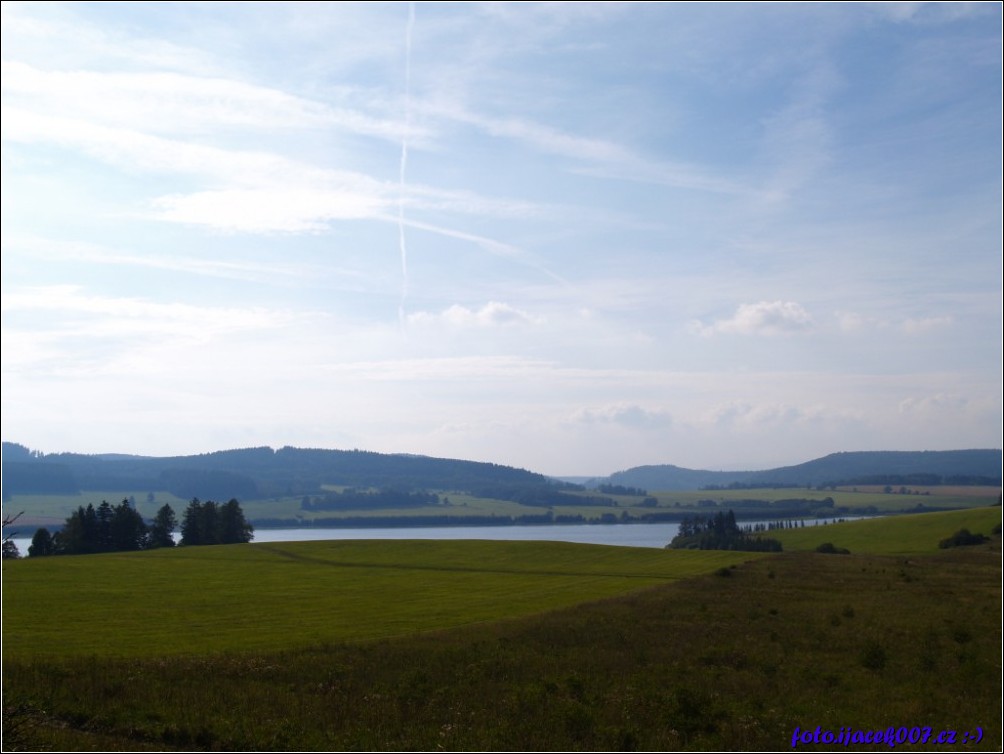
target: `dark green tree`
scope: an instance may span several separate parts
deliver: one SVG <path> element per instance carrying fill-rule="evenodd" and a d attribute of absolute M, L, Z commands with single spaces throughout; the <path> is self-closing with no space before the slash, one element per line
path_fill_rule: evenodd
<path fill-rule="evenodd" d="M 55 543 L 50 533 L 46 528 L 42 527 L 37 530 L 32 538 L 32 542 L 28 549 L 28 557 L 49 556 L 55 554 Z"/>
<path fill-rule="evenodd" d="M 144 549 L 147 543 L 147 527 L 142 517 L 134 507 L 129 500 L 125 499 L 112 510 L 112 517 L 109 524 L 110 534 L 110 549 L 114 551 L 130 551 Z"/>
<path fill-rule="evenodd" d="M 93 505 L 89 503 L 86 509 L 81 506 L 67 518 L 62 530 L 56 534 L 54 538 L 56 554 L 87 554 L 99 551 L 99 527 L 97 513 Z"/>
<path fill-rule="evenodd" d="M 219 507 L 218 513 L 219 517 L 218 529 L 220 542 L 224 544 L 241 543 L 249 543 L 253 538 L 253 527 L 246 520 L 237 499 L 231 499 L 225 504 Z"/>
<path fill-rule="evenodd" d="M 198 521 L 201 543 L 207 545 L 220 544 L 219 517 L 219 506 L 213 500 L 206 500 L 201 506 Z"/>
<path fill-rule="evenodd" d="M 96 510 L 96 517 L 97 525 L 95 542 L 97 552 L 108 552 L 114 549 L 113 543 L 112 522 L 114 515 L 114 511 L 111 505 L 107 501 L 103 500 Z"/>
<path fill-rule="evenodd" d="M 210 500 L 201 502 L 195 497 L 186 509 L 181 526 L 182 537 L 180 545 L 199 545 L 245 543 L 253 539 L 253 528 L 245 518 L 237 499 L 231 499 L 228 503 L 220 505 Z"/>
<path fill-rule="evenodd" d="M 202 505 L 198 498 L 193 498 L 187 507 L 184 513 L 181 525 L 181 532 L 182 536 L 180 544 L 186 546 L 208 544 L 203 540 L 202 533 Z"/>
<path fill-rule="evenodd" d="M 147 548 L 174 547 L 175 543 L 172 535 L 177 525 L 175 514 L 170 505 L 164 504 L 158 511 L 148 531 Z"/>

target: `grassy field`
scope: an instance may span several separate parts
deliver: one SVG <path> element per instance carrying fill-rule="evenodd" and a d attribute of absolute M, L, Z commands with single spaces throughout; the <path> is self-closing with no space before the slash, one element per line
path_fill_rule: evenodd
<path fill-rule="evenodd" d="M 104 500 L 115 506 L 124 499 L 134 498 L 137 510 L 146 518 L 151 519 L 155 516 L 158 509 L 165 504 L 169 504 L 179 516 L 187 505 L 187 501 L 166 492 L 154 492 L 154 501 L 148 501 L 148 492 L 126 492 L 89 491 L 73 495 L 12 495 L 10 500 L 4 503 L 4 513 L 12 515 L 23 511 L 22 517 L 18 520 L 16 528 L 20 529 L 23 535 L 30 537 L 34 531 L 33 527 L 62 525 L 68 516 L 80 506 L 92 504 L 96 507 Z"/>
<path fill-rule="evenodd" d="M 908 516 L 778 532 L 788 551 L 778 554 L 691 552 L 534 542 L 353 541 L 256 544 L 5 562 L 3 568 L 4 750 L 790 750 L 794 730 L 887 730 L 890 726 L 983 734 L 979 743 L 895 747 L 913 751 L 1001 750 L 1001 542 L 939 551 L 937 542 L 963 526 L 987 533 L 1000 519 L 1000 507 Z M 823 535 L 853 552 L 840 557 L 811 552 Z M 890 751 L 888 744 L 854 744 L 848 749 Z M 835 746 L 799 744 L 798 749 L 833 750 Z"/>
<path fill-rule="evenodd" d="M 581 516 L 587 520 L 610 514 L 635 518 L 654 513 L 706 513 L 729 508 L 732 502 L 752 499 L 767 501 L 801 498 L 822 501 L 830 497 L 836 506 L 855 512 L 898 513 L 920 505 L 934 509 L 960 509 L 993 505 L 1000 500 L 1000 489 L 988 487 L 934 487 L 917 489 L 921 494 L 882 493 L 881 488 L 864 487 L 856 489 L 816 490 L 794 488 L 672 492 L 651 492 L 658 504 L 655 508 L 641 506 L 643 498 L 635 496 L 608 496 L 617 502 L 616 507 L 585 505 L 581 506 L 537 507 L 506 501 L 483 498 L 450 491 L 440 491 L 440 495 L 449 499 L 450 504 L 411 508 L 344 511 L 303 511 L 300 507 L 302 496 L 240 501 L 248 519 L 282 519 L 306 522 L 363 515 L 376 518 L 409 517 L 419 520 L 432 516 L 454 517 L 543 515 L 550 510 L 554 515 Z M 165 492 L 156 492 L 152 503 L 145 492 L 105 492 L 97 491 L 71 495 L 15 495 L 5 506 L 5 511 L 25 513 L 18 523 L 24 536 L 30 536 L 37 526 L 59 526 L 78 506 L 97 505 L 104 499 L 115 505 L 124 498 L 134 497 L 138 511 L 150 520 L 163 504 L 170 504 L 180 518 L 188 502 Z M 714 500 L 718 507 L 709 508 L 699 503 Z M 598 495 L 595 491 L 580 493 L 585 496 Z M 743 516 L 743 508 L 736 507 L 736 513 Z"/>
<path fill-rule="evenodd" d="M 756 555 L 724 552 L 666 552 L 655 549 L 593 546 L 564 543 L 469 541 L 327 541 L 182 548 L 133 553 L 27 559 L 3 564 L 3 656 L 192 654 L 236 650 L 272 650 L 311 644 L 380 638 L 529 614 L 614 595 L 737 564 Z M 50 620 L 54 604 L 68 620 Z"/>
<path fill-rule="evenodd" d="M 922 505 L 929 508 L 943 508 L 947 509 L 989 506 L 999 502 L 1001 493 L 1000 488 L 984 487 L 939 487 L 917 488 L 930 494 L 914 494 L 884 493 L 880 487 L 861 487 L 856 490 L 845 488 L 819 490 L 799 488 L 753 489 L 682 492 L 660 492 L 654 494 L 662 507 L 672 507 L 677 504 L 687 508 L 697 506 L 700 500 L 713 500 L 726 509 L 731 501 L 752 499 L 772 501 L 799 498 L 822 501 L 831 497 L 835 506 L 854 510 L 874 507 L 879 513 L 895 513 Z"/>
<path fill-rule="evenodd" d="M 939 542 L 963 528 L 968 528 L 970 532 L 990 535 L 994 528 L 1002 524 L 1002 510 L 1000 506 L 897 516 L 874 520 L 852 521 L 826 525 L 770 532 L 770 536 L 780 540 L 785 550 L 814 550 L 818 545 L 828 542 L 839 548 L 845 548 L 854 553 L 887 554 L 912 554 L 937 551 Z"/>

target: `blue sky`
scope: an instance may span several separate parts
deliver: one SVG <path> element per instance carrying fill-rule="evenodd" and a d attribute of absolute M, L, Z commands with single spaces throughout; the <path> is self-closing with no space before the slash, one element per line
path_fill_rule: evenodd
<path fill-rule="evenodd" d="M 37 450 L 169 455 L 261 445 L 368 449 L 492 461 L 552 474 L 591 475 L 654 462 L 712 469 L 765 468 L 847 450 L 1000 447 L 1002 427 L 1001 4 L 868 4 L 4 3 L 2 49 L 2 435 Z"/>

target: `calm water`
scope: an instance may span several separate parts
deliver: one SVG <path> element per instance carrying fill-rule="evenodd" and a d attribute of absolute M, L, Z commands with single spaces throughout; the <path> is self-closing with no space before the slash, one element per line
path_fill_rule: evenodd
<path fill-rule="evenodd" d="M 443 527 L 361 528 L 342 528 L 261 529 L 254 532 L 254 542 L 276 542 L 326 540 L 403 539 L 451 539 L 545 541 L 555 541 L 622 546 L 664 548 L 680 530 L 678 523 L 649 523 L 645 524 L 616 524 L 590 525 L 586 524 L 523 526 Z M 13 538 L 22 556 L 26 556 L 31 540 L 31 536 Z M 806 521 L 806 526 L 822 524 L 824 519 Z M 752 521 L 739 521 L 740 525 L 756 523 Z"/>

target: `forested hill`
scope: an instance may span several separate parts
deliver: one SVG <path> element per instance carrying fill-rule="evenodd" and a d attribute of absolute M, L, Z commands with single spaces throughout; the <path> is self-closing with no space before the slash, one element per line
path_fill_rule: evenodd
<path fill-rule="evenodd" d="M 319 492 L 321 485 L 402 489 L 431 489 L 469 491 L 499 488 L 550 487 L 551 481 L 543 475 L 497 464 L 416 456 L 340 450 L 259 447 L 177 457 L 148 457 L 121 455 L 41 454 L 14 443 L 3 442 L 3 495 L 37 493 L 64 494 L 87 490 L 114 491 L 168 491 L 181 497 L 248 499 Z"/>
<path fill-rule="evenodd" d="M 403 490 L 448 490 L 513 500 L 526 500 L 528 495 L 539 501 L 566 486 L 538 473 L 496 464 L 401 454 L 385 454 L 356 450 L 343 450 L 257 447 L 178 457 L 147 457 L 117 454 L 89 455 L 66 453 L 42 454 L 15 443 L 2 443 L 3 494 L 70 494 L 86 491 L 117 492 L 167 491 L 183 498 L 253 499 L 280 496 L 317 494 L 324 485 Z M 748 486 L 798 486 L 887 484 L 894 485 L 965 484 L 999 485 L 1001 481 L 1001 449 L 910 452 L 841 452 L 794 466 L 761 471 L 725 472 L 694 470 L 668 465 L 636 467 L 593 482 L 592 486 L 603 484 L 647 490 L 694 490 L 711 487 Z M 559 496 L 546 504 L 563 504 Z"/>
<path fill-rule="evenodd" d="M 873 451 L 836 453 L 798 465 L 759 471 L 741 471 L 729 472 L 687 469 L 669 465 L 640 466 L 615 473 L 606 478 L 594 480 L 592 484 L 611 484 L 655 490 L 694 490 L 713 487 L 746 486 L 772 487 L 791 486 L 867 485 L 923 485 L 958 484 L 1001 485 L 1002 452 L 999 448 L 943 451 Z"/>

